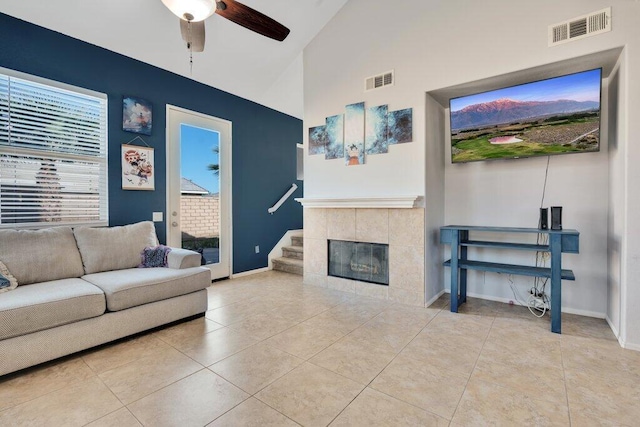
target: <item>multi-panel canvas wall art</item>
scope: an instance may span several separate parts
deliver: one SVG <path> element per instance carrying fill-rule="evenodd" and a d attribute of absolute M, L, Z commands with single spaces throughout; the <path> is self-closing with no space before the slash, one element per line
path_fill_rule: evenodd
<path fill-rule="evenodd" d="M 326 126 L 322 125 L 324 126 L 320 126 L 309 128 L 309 155 L 321 154 L 325 154 L 325 146 L 327 143 L 327 139 Z"/>
<path fill-rule="evenodd" d="M 309 127 L 309 155 L 325 154 L 325 159 L 333 159 L 344 158 L 346 166 L 365 164 L 366 155 L 387 154 L 390 145 L 412 142 L 413 138 L 412 119 L 412 108 L 393 111 L 389 111 L 387 105 L 365 108 L 365 102 L 346 105 L 344 115 L 327 116 L 325 126 Z"/>
<path fill-rule="evenodd" d="M 325 159 L 337 159 L 343 157 L 344 141 L 344 115 L 336 115 L 326 118 L 326 129 L 327 139 L 325 147 Z"/>
<path fill-rule="evenodd" d="M 394 111 L 389 113 L 388 122 L 388 144 L 394 144 L 406 143 L 412 141 L 412 109 L 404 109 L 402 110 Z"/>
<path fill-rule="evenodd" d="M 365 121 L 364 102 L 353 104 L 346 106 L 345 123 L 345 143 L 344 152 L 345 162 L 347 166 L 358 165 L 364 164 L 364 153 Z"/>
<path fill-rule="evenodd" d="M 388 153 L 388 105 L 381 105 L 383 106 L 378 106 L 367 108 L 365 122 L 365 141 L 366 153 L 367 155 Z"/>

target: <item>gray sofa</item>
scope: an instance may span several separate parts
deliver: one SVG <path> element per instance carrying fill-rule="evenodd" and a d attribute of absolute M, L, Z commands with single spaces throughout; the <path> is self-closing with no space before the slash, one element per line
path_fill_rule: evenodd
<path fill-rule="evenodd" d="M 57 227 L 39 230 L 0 230 L 0 260 L 18 283 L 17 288 L 0 293 L 0 376 L 9 373 L 184 318 L 204 313 L 207 308 L 207 288 L 211 283 L 210 270 L 199 266 L 201 257 L 198 253 L 181 249 L 172 249 L 168 256 L 168 267 L 137 268 L 141 261 L 140 255 L 145 247 L 158 245 L 153 222 L 142 222 L 122 227 L 100 228 L 81 228 Z"/>

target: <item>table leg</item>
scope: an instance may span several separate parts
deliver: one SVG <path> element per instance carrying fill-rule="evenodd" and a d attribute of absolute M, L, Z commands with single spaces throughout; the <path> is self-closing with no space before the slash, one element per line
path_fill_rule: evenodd
<path fill-rule="evenodd" d="M 459 286 L 460 292 L 460 297 L 459 304 L 466 303 L 467 287 L 467 269 L 459 269 L 460 278 L 460 282 Z M 466 262 L 468 248 L 467 246 L 460 246 L 460 259 Z M 459 238 L 460 242 L 468 241 L 468 231 L 461 231 Z"/>
<path fill-rule="evenodd" d="M 561 276 L 561 271 L 562 267 L 561 262 L 562 253 L 561 238 L 561 234 L 550 233 L 551 268 L 551 331 L 555 333 L 561 333 L 561 286 L 562 281 Z"/>
<path fill-rule="evenodd" d="M 458 312 L 458 276 L 459 272 L 458 265 L 458 257 L 459 235 L 459 230 L 452 230 L 451 243 L 451 264 L 450 268 L 451 272 L 450 301 L 450 312 Z"/>

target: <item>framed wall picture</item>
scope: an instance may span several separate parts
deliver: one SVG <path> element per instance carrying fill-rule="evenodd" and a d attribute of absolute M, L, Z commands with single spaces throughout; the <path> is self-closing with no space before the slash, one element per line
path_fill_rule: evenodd
<path fill-rule="evenodd" d="M 130 132 L 147 135 L 151 135 L 152 127 L 152 107 L 151 103 L 143 99 L 130 97 L 123 97 L 123 130 Z"/>
<path fill-rule="evenodd" d="M 154 179 L 155 174 L 154 163 L 154 149 L 150 147 L 145 147 L 123 144 L 121 150 L 122 178 L 122 189 L 127 190 L 155 190 Z"/>

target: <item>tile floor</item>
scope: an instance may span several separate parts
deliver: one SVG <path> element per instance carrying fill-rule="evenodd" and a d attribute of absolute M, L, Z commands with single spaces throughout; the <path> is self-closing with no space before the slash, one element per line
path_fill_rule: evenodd
<path fill-rule="evenodd" d="M 301 277 L 277 272 L 269 272 L 214 284 L 209 290 L 209 310 L 206 317 L 180 324 L 0 378 L 0 426 L 42 426 L 326 426 L 477 426 L 484 425 L 635 426 L 640 418 L 640 353 L 621 349 L 605 321 L 563 314 L 563 335 L 549 332 L 549 319 L 536 319 L 524 308 L 471 298 L 458 315 L 448 312 L 447 294 L 426 310 L 301 284 Z"/>

